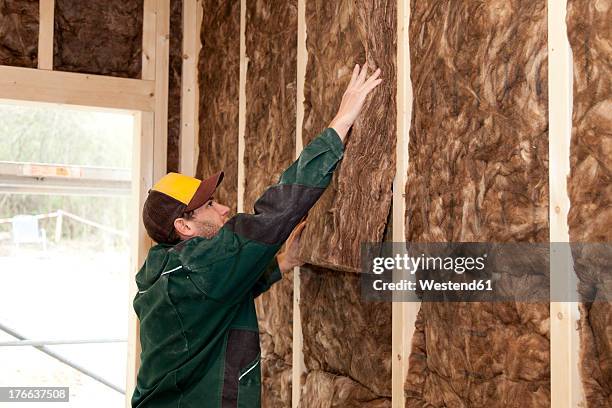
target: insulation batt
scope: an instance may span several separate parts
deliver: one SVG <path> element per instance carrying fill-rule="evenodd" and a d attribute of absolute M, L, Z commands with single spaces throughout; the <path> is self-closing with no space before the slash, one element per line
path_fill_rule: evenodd
<path fill-rule="evenodd" d="M 295 127 L 296 105 L 297 47 L 297 0 L 283 0 L 269 1 L 258 0 L 247 2 L 246 27 L 246 53 L 248 61 L 246 92 L 245 165 L 245 190 L 244 207 L 245 211 L 252 211 L 254 202 L 269 185 L 277 182 L 280 175 L 292 162 L 295 156 Z"/>
<path fill-rule="evenodd" d="M 392 198 L 391 188 L 395 170 L 396 112 L 396 1 L 384 0 L 313 0 L 306 2 L 306 21 L 308 61 L 305 83 L 305 113 L 303 132 L 306 143 L 329 124 L 336 112 L 355 65 L 366 61 L 371 70 L 380 66 L 384 80 L 370 95 L 359 118 L 354 125 L 348 140 L 343 160 L 336 171 L 332 183 L 310 213 L 308 225 L 303 233 L 301 255 L 306 262 L 338 270 L 357 272 L 360 268 L 360 243 L 381 241 Z"/>
<path fill-rule="evenodd" d="M 199 76 L 199 157 L 196 177 L 202 178 L 221 170 L 225 172 L 224 180 L 216 191 L 215 198 L 221 203 L 230 207 L 232 213 L 236 213 L 237 195 L 238 122 L 240 59 L 240 2 L 228 0 L 222 1 L 204 0 L 203 9 L 209 11 L 204 13 L 201 29 L 202 48 L 200 52 L 198 68 Z"/>
<path fill-rule="evenodd" d="M 314 0 L 306 2 L 306 41 L 308 60 L 306 69 L 303 134 L 305 145 L 330 123 L 339 105 L 355 64 L 367 63 L 371 71 L 380 66 L 384 80 L 370 95 L 348 138 L 343 160 L 336 170 L 331 184 L 308 216 L 308 222 L 301 241 L 301 258 L 309 263 L 342 271 L 357 272 L 360 268 L 360 246 L 362 242 L 380 241 L 383 237 L 392 197 L 391 188 L 395 169 L 396 112 L 396 2 L 380 0 Z M 307 370 L 300 398 L 303 407 L 389 407 L 391 391 L 391 304 L 366 303 L 361 299 L 358 275 L 312 267 L 300 269 L 300 307 L 302 318 L 304 360 Z"/>
<path fill-rule="evenodd" d="M 168 137 L 167 160 L 167 172 L 178 172 L 180 155 L 179 157 L 180 146 L 179 146 L 181 127 L 181 84 L 183 55 L 182 44 L 182 30 L 183 32 L 182 14 L 183 0 L 172 0 L 170 3 L 170 27 L 169 50 L 168 113 Z"/>
<path fill-rule="evenodd" d="M 411 82 L 414 95 L 413 112 L 409 143 L 409 166 L 406 190 L 406 241 L 415 242 L 548 242 L 548 200 L 547 35 L 546 0 L 493 0 L 489 1 L 411 0 L 410 19 Z M 405 385 L 406 407 L 549 407 L 550 401 L 549 305 L 517 303 L 423 303 L 416 323 L 408 375 Z"/>
<path fill-rule="evenodd" d="M 570 151 L 570 176 L 568 180 L 568 190 L 571 204 L 568 218 L 570 242 L 612 242 L 612 60 L 612 1 L 583 1 L 569 0 L 567 17 L 568 35 L 573 55 L 574 86 L 573 91 L 573 124 Z M 581 344 L 581 374 L 587 406 L 592 407 L 612 406 L 612 305 L 609 300 L 609 295 L 612 291 L 612 280 L 609 262 L 597 263 L 606 255 L 597 247 L 575 247 L 573 251 L 574 267 L 579 279 L 579 292 L 596 301 L 581 304 L 580 334 Z M 608 301 L 603 300 L 606 293 Z"/>
<path fill-rule="evenodd" d="M 292 355 L 293 323 L 293 271 L 283 275 L 282 280 L 273 285 L 269 291 L 261 295 L 256 301 L 256 306 L 259 324 L 262 360 L 262 408 L 291 407 Z"/>
<path fill-rule="evenodd" d="M 85 73 L 135 78 L 141 78 L 142 48 L 143 0 L 55 0 L 54 51 L 54 69 L 58 70 Z"/>
<path fill-rule="evenodd" d="M 281 172 L 291 164 L 295 156 L 295 134 L 297 58 L 297 0 L 268 1 L 254 0 L 246 2 L 246 54 L 248 61 L 246 80 L 246 115 L 244 163 L 245 173 L 244 212 L 252 212 L 254 202 L 268 186 L 278 181 Z M 256 300 L 256 305 L 259 323 L 262 355 L 262 408 L 291 407 L 293 291 L 293 272 L 283 274 L 283 279 Z"/>
<path fill-rule="evenodd" d="M 39 2 L 36 0 L 0 0 L 0 65 L 7 65 L 33 68 L 37 68 L 38 37 L 39 25 Z"/>
<path fill-rule="evenodd" d="M 391 302 L 364 302 L 361 295 L 358 275 L 334 271 L 316 267 L 302 267 L 300 274 L 300 309 L 302 321 L 304 362 L 308 372 L 306 379 L 307 386 L 302 389 L 302 402 L 304 407 L 329 406 L 387 406 L 380 401 L 391 395 Z M 345 405 L 335 405 L 330 403 L 339 396 Z M 369 405 L 365 404 L 366 400 L 376 401 Z"/>
<path fill-rule="evenodd" d="M 378 397 L 365 387 L 349 378 L 321 371 L 316 370 L 308 373 L 303 387 L 301 403 L 303 407 L 314 408 L 391 408 L 391 398 L 382 398 Z"/>

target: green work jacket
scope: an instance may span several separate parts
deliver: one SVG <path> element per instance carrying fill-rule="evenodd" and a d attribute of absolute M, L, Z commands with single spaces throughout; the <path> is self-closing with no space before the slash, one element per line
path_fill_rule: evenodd
<path fill-rule="evenodd" d="M 294 228 L 316 202 L 330 182 L 338 161 L 342 158 L 344 146 L 336 132 L 329 127 L 307 146 L 296 161 L 281 175 L 279 182 L 268 188 L 254 205 L 254 214 L 238 214 L 230 219 L 213 238 L 194 237 L 173 246 L 160 244 L 151 248 L 145 263 L 135 277 L 139 289 L 132 303 L 140 322 L 141 363 L 132 400 L 132 407 L 143 408 L 255 408 L 260 407 L 261 381 L 259 333 L 254 298 L 281 278 L 275 255 Z"/>

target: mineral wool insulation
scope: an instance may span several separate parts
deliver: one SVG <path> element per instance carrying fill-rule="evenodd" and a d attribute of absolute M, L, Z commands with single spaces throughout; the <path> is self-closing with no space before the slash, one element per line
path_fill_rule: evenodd
<path fill-rule="evenodd" d="M 142 42 L 143 0 L 55 0 L 54 25 L 54 57 L 53 66 L 55 70 L 135 78 L 140 78 L 142 62 Z"/>
<path fill-rule="evenodd" d="M 570 156 L 571 171 L 568 186 L 571 204 L 568 218 L 570 242 L 612 243 L 612 152 L 609 147 L 612 136 L 612 64 L 610 57 L 612 38 L 612 7 L 609 3 L 569 0 L 567 17 L 568 35 L 573 55 L 574 88 L 573 93 L 573 123 Z M 589 248 L 583 253 L 576 247 L 573 252 L 575 269 L 580 281 L 580 293 L 596 301 L 582 304 L 580 309 L 581 375 L 588 407 L 612 406 L 612 305 L 609 301 L 609 295 L 612 291 L 612 280 L 609 269 L 609 263 L 597 264 L 602 254 Z"/>
<path fill-rule="evenodd" d="M 183 0 L 170 0 L 169 55 L 168 101 L 168 136 L 167 159 L 167 168 L 168 172 L 177 172 L 179 169 L 179 152 L 180 148 L 179 144 L 181 127 L 181 83 L 182 73 L 183 51 L 182 43 L 183 37 L 182 33 L 183 29 L 182 16 Z"/>
<path fill-rule="evenodd" d="M 39 25 L 39 2 L 36 0 L 0 0 L 0 65 L 6 65 L 33 68 L 37 68 L 38 37 Z"/>
<path fill-rule="evenodd" d="M 412 88 L 414 93 L 413 112 L 409 143 L 409 167 L 406 188 L 406 241 L 416 242 L 548 242 L 547 34 L 546 0 L 494 0 L 488 1 L 412 0 L 409 26 Z M 549 304 L 518 303 L 423 303 L 417 319 L 410 357 L 409 372 L 405 383 L 406 407 L 550 407 Z"/>
<path fill-rule="evenodd" d="M 391 185 L 395 174 L 396 104 L 396 1 L 311 0 L 306 2 L 306 21 L 308 65 L 306 71 L 303 134 L 305 145 L 328 125 L 335 114 L 355 64 L 367 63 L 371 72 L 376 66 L 382 69 L 385 81 L 373 92 L 351 132 L 343 159 L 335 173 L 331 184 L 308 216 L 308 223 L 303 235 L 301 257 L 309 263 L 324 267 L 303 267 L 300 272 L 300 312 L 302 317 L 303 349 L 306 372 L 302 380 L 301 403 L 305 407 L 390 407 L 391 385 L 391 304 L 366 303 L 361 297 L 357 272 L 360 268 L 360 242 L 382 241 L 391 202 Z"/>
<path fill-rule="evenodd" d="M 308 0 L 306 4 L 306 20 L 308 63 L 306 72 L 303 135 L 305 145 L 329 124 L 336 112 L 355 65 L 366 62 L 371 70 L 380 67 L 384 80 L 370 96 L 351 132 L 343 160 L 336 171 L 331 184 L 310 213 L 308 227 L 304 230 L 301 257 L 308 262 L 333 269 L 355 272 L 360 270 L 360 246 L 362 242 L 376 242 L 381 241 L 392 198 L 391 188 L 395 170 L 396 112 L 396 2 L 389 0 L 333 0 Z"/>
<path fill-rule="evenodd" d="M 246 78 L 246 115 L 244 163 L 245 173 L 244 212 L 253 212 L 253 204 L 268 186 L 278 181 L 281 172 L 291 164 L 295 156 L 295 138 L 297 46 L 297 1 L 276 0 L 272 1 L 248 1 L 246 5 L 246 55 L 249 61 Z M 267 292 L 261 295 L 256 302 L 259 324 L 262 359 L 262 407 L 291 407 L 293 316 L 293 273 L 289 272 Z"/>
<path fill-rule="evenodd" d="M 200 52 L 198 65 L 199 87 L 199 156 L 196 176 L 202 178 L 222 169 L 225 173 L 224 180 L 215 193 L 215 198 L 231 207 L 232 214 L 236 212 L 237 195 L 238 151 L 238 116 L 240 57 L 240 2 L 229 0 L 203 0 L 204 11 L 201 32 L 202 48 Z"/>

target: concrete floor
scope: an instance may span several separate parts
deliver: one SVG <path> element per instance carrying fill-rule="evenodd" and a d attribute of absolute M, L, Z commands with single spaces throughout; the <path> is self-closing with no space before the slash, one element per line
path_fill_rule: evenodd
<path fill-rule="evenodd" d="M 6 245 L 0 247 L 0 323 L 11 328 L 30 339 L 52 339 L 127 338 L 128 296 L 128 270 L 129 261 L 127 252 L 99 252 L 94 249 L 82 249 L 75 245 L 52 246 L 44 255 L 37 247 L 19 248 Z M 0 347 L 0 386 L 70 386 L 70 403 L 56 403 L 52 406 L 119 408 L 123 406 L 125 396 L 32 347 Z M 86 368 L 116 385 L 125 388 L 127 343 L 106 344 L 88 344 L 49 346 L 50 349 Z M 16 339 L 0 331 L 0 341 L 10 341 Z M 42 403 L 20 403 L 19 407 L 38 406 Z M 9 403 L 0 403 L 0 407 L 9 407 Z"/>

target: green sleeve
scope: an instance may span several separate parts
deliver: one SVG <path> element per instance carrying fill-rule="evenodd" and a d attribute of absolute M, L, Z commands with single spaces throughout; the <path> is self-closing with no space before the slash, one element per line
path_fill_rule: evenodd
<path fill-rule="evenodd" d="M 282 279 L 282 274 L 275 256 L 272 261 L 268 265 L 262 274 L 253 287 L 253 297 L 255 298 L 262 294 L 270 289 L 272 285 Z"/>

